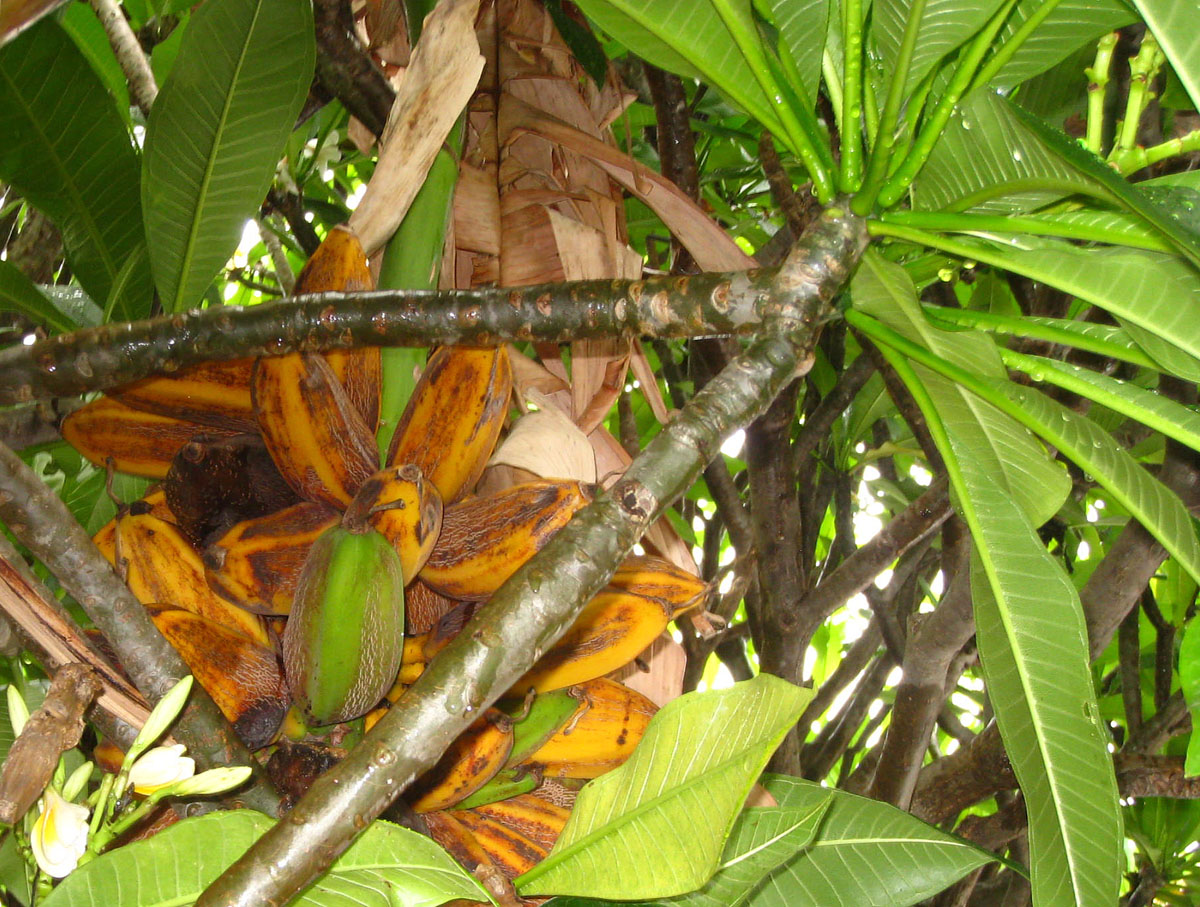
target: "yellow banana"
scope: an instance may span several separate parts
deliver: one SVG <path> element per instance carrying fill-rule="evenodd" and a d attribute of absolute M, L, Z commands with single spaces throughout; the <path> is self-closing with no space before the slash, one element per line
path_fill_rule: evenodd
<path fill-rule="evenodd" d="M 621 765 L 632 753 L 657 709 L 651 701 L 641 694 L 613 681 L 601 678 L 576 685 L 571 691 L 584 703 L 584 707 L 538 750 L 520 765 L 528 768 L 540 770 L 546 779 L 563 778 L 591 779 Z"/>
<path fill-rule="evenodd" d="M 532 688 L 542 692 L 558 689 L 605 675 L 626 665 L 653 643 L 673 619 L 702 600 L 698 597 L 678 607 L 663 599 L 643 596 L 608 587 L 596 595 L 583 609 L 572 626 L 512 688 L 513 695 L 520 695 Z"/>
<path fill-rule="evenodd" d="M 448 505 L 475 486 L 499 437 L 507 413 L 512 384 L 511 368 L 506 348 L 441 347 L 432 354 L 398 425 L 385 461 L 390 465 L 416 464 L 437 489 Z"/>
<path fill-rule="evenodd" d="M 195 423 L 134 409 L 112 398 L 103 397 L 89 403 L 65 417 L 61 426 L 62 437 L 88 460 L 103 468 L 110 458 L 116 471 L 160 480 L 167 475 L 175 455 L 195 435 L 216 430 Z"/>
<path fill-rule="evenodd" d="M 258 749 L 275 739 L 289 706 L 287 690 L 275 651 L 198 614 L 176 608 L 148 605 L 147 609 L 159 630 L 179 653 L 200 685 L 205 689 L 251 749 Z"/>
<path fill-rule="evenodd" d="M 504 767 L 512 748 L 513 736 L 511 720 L 497 709 L 489 709 L 453 742 L 436 765 L 416 782 L 412 791 L 411 805 L 415 812 L 421 813 L 447 809 L 481 788 Z"/>
<path fill-rule="evenodd" d="M 444 509 L 441 535 L 419 577 L 437 592 L 455 599 L 480 599 L 488 597 L 523 564 L 541 549 L 557 531 L 569 521 L 572 515 L 592 499 L 591 487 L 578 482 L 562 480 L 540 480 L 509 488 L 493 496 L 467 499 Z"/>
<path fill-rule="evenodd" d="M 205 549 L 203 556 L 207 581 L 211 587 L 228 600 L 257 613 L 275 616 L 285 616 L 290 613 L 297 582 L 309 551 L 322 532 L 337 524 L 340 518 L 337 509 L 321 503 L 303 502 L 268 515 L 238 523 Z"/>
<path fill-rule="evenodd" d="M 437 490 L 422 474 L 419 468 L 411 464 L 380 470 L 364 482 L 347 508 L 343 517 L 343 525 L 353 531 L 368 524 L 387 538 L 399 556 L 405 583 L 411 582 L 427 561 L 440 532 L 442 517 L 442 502 Z"/>
<path fill-rule="evenodd" d="M 203 362 L 172 374 L 146 378 L 110 391 L 110 396 L 135 409 L 235 432 L 258 431 L 251 399 L 250 388 L 253 358 L 219 362 Z"/>
<path fill-rule="evenodd" d="M 117 519 L 116 550 L 118 568 L 123 570 L 125 581 L 139 601 L 146 605 L 155 604 L 177 608 L 202 616 L 260 645 L 270 647 L 270 640 L 261 618 L 221 598 L 206 584 L 203 563 L 199 555 L 176 526 L 149 513 L 136 513 L 131 510 Z"/>
<path fill-rule="evenodd" d="M 347 292 L 376 289 L 366 256 L 357 235 L 345 224 L 332 228 L 298 275 L 293 292 L 299 294 L 339 291 Z M 381 358 L 378 346 L 332 351 L 323 354 L 371 433 L 375 432 L 378 422 L 381 373 Z"/>
<path fill-rule="evenodd" d="M 478 810 L 455 810 L 448 814 L 470 833 L 494 866 L 510 880 L 529 870 L 547 856 L 550 848 L 528 837 L 520 831 L 504 823 L 480 814 Z"/>
<path fill-rule="evenodd" d="M 691 607 L 703 601 L 709 590 L 709 585 L 699 577 L 662 558 L 647 555 L 635 556 L 626 559 L 610 579 L 609 585 L 627 592 L 659 600 L 674 610 Z"/>
<path fill-rule="evenodd" d="M 475 807 L 471 811 L 483 817 L 500 823 L 518 832 L 524 837 L 549 850 L 553 846 L 570 816 L 570 809 L 539 796 L 533 791 Z"/>
<path fill-rule="evenodd" d="M 469 872 L 478 877 L 499 871 L 486 851 L 475 837 L 457 817 L 458 813 L 436 811 L 423 815 L 431 837 L 461 865 Z"/>
<path fill-rule="evenodd" d="M 316 354 L 297 354 L 275 357 L 260 357 L 255 366 L 252 388 L 257 417 L 266 445 L 281 474 L 303 499 L 327 503 L 340 508 L 348 504 L 361 484 L 378 469 L 378 456 L 372 434 L 326 361 Z"/>
<path fill-rule="evenodd" d="M 165 492 L 161 486 L 155 486 L 138 501 L 128 506 L 129 511 L 136 513 L 147 513 L 172 523 L 175 518 L 167 505 Z M 116 534 L 118 515 L 103 526 L 93 537 L 93 541 L 111 565 L 117 567 Z"/>

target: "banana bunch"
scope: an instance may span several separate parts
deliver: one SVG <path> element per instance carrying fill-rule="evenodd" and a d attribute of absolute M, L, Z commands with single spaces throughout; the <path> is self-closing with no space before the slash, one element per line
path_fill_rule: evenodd
<path fill-rule="evenodd" d="M 380 420 L 380 357 L 377 349 L 295 354 L 202 365 L 121 388 L 69 416 L 62 433 L 92 461 L 164 481 L 121 512 L 94 539 L 246 741 L 253 747 L 267 746 L 287 732 L 277 751 L 306 745 L 334 753 L 309 762 L 317 772 L 336 758 L 338 744 L 377 722 L 500 586 L 594 498 L 595 486 L 572 478 L 543 477 L 480 494 L 480 477 L 505 428 L 514 379 L 507 350 L 445 347 L 433 351 L 399 420 L 389 450 L 380 458 L 374 435 Z M 561 638 L 495 707 L 487 710 L 406 794 L 409 806 L 424 817 L 434 837 L 461 860 L 515 876 L 544 857 L 565 824 L 578 786 L 626 761 L 656 709 L 643 695 L 604 677 L 635 660 L 679 615 L 705 601 L 709 586 L 663 559 L 636 556 L 625 563 Z M 333 229 L 299 276 L 297 293 L 370 288 L 372 279 L 357 239 L 349 229 Z"/>

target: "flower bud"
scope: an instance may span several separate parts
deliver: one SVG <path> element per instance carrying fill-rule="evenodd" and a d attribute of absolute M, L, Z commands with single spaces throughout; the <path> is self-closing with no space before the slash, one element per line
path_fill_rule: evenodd
<path fill-rule="evenodd" d="M 88 818 L 90 810 L 85 806 L 68 802 L 52 788 L 47 788 L 43 796 L 41 810 L 34 824 L 30 843 L 36 861 L 40 869 L 53 878 L 63 878 L 73 871 L 86 850 L 89 827 Z"/>
<path fill-rule="evenodd" d="M 193 776 L 195 772 L 194 760 L 183 755 L 186 746 L 180 744 L 155 747 L 147 751 L 134 763 L 129 773 L 129 781 L 136 793 L 145 795 Z"/>
<path fill-rule="evenodd" d="M 252 768 L 245 766 L 232 766 L 212 769 L 174 783 L 169 790 L 160 791 L 165 795 L 181 797 L 214 795 L 236 788 L 246 781 L 252 773 Z"/>

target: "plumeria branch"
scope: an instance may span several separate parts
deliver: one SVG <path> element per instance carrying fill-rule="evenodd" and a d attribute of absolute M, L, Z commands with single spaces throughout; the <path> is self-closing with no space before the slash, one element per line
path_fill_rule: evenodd
<path fill-rule="evenodd" d="M 583 510 L 536 557 L 521 568 L 428 667 L 421 677 L 343 762 L 324 774 L 290 813 L 288 821 L 277 824 L 199 898 L 196 907 L 282 905 L 329 866 L 402 790 L 439 758 L 448 744 L 500 696 L 568 629 L 585 603 L 598 591 L 652 522 L 694 482 L 726 437 L 764 411 L 784 385 L 808 369 L 820 327 L 867 242 L 863 222 L 836 208 L 826 211 L 811 234 L 805 237 L 763 293 L 777 303 L 780 314 L 751 346 L 699 392 L 634 461 L 620 480 Z"/>
<path fill-rule="evenodd" d="M 592 280 L 507 289 L 499 288 L 441 291 L 396 290 L 308 295 L 244 308 L 223 306 L 131 323 L 106 325 L 0 349 L 0 405 L 106 389 L 158 372 L 171 372 L 199 362 L 367 345 L 428 347 L 440 344 L 491 345 L 516 341 L 566 342 L 580 339 L 625 336 L 678 337 L 754 333 L 770 320 L 786 316 L 792 300 L 780 290 L 781 270 L 764 270 L 637 280 Z"/>

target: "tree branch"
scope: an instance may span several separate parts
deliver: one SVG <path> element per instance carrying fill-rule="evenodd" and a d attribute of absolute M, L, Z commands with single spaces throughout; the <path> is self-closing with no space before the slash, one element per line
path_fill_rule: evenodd
<path fill-rule="evenodd" d="M 865 245 L 864 223 L 832 208 L 780 272 L 780 289 L 795 317 L 779 323 L 782 332 L 763 336 L 706 387 L 651 442 L 612 488 L 601 493 L 501 588 L 344 761 L 321 777 L 284 822 L 277 824 L 199 898 L 196 907 L 280 905 L 319 875 L 406 786 L 439 758 L 448 744 L 517 680 L 530 664 L 569 628 L 580 608 L 604 583 L 652 521 L 696 479 L 705 464 L 718 453 L 722 439 L 765 409 L 782 386 L 807 364 L 829 302 L 839 290 Z"/>
<path fill-rule="evenodd" d="M 645 280 L 596 280 L 513 288 L 436 291 L 398 290 L 307 295 L 243 308 L 222 306 L 125 324 L 104 325 L 0 350 L 0 405 L 106 389 L 158 372 L 172 371 L 200 362 L 368 345 L 425 347 L 439 344 L 488 345 L 521 341 L 564 342 L 581 339 L 641 335 L 671 337 L 753 333 L 772 318 L 793 318 L 793 301 L 780 287 L 783 270 L 761 270 Z"/>
<path fill-rule="evenodd" d="M 148 116 L 158 92 L 156 81 L 145 54 L 116 0 L 90 0 L 91 5 L 100 20 L 118 63 L 128 82 L 132 99 L 144 115 Z"/>
<path fill-rule="evenodd" d="M 182 659 L 158 631 L 140 602 L 134 597 L 60 499 L 24 462 L 7 448 L 0 446 L 0 520 L 51 572 L 109 640 L 134 683 L 150 702 L 155 702 L 189 671 Z M 250 765 L 258 771 L 258 765 L 208 695 L 197 687 L 174 733 L 203 768 L 235 764 Z M 260 772 L 260 781 L 245 793 L 244 802 L 272 814 L 278 801 Z"/>

